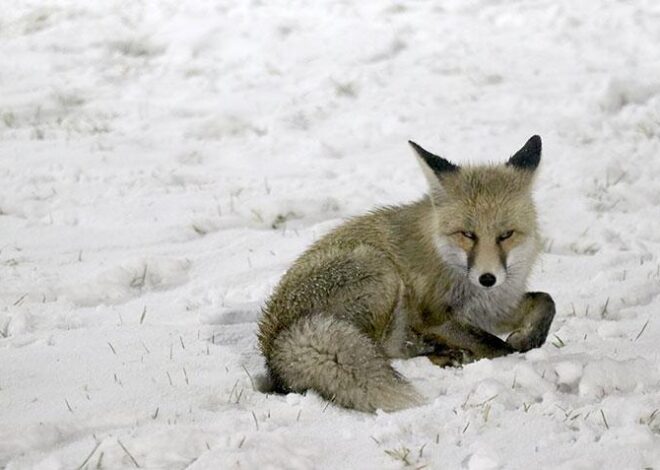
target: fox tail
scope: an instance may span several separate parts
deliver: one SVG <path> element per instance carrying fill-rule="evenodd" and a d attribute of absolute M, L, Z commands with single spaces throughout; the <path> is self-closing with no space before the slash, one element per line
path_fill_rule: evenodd
<path fill-rule="evenodd" d="M 286 390 L 302 392 L 311 388 L 325 398 L 341 406 L 367 412 L 373 412 L 377 410 L 394 411 L 422 404 L 424 400 L 413 387 L 393 369 L 388 359 L 376 344 L 355 326 L 345 320 L 318 315 L 302 317 L 280 333 L 274 340 L 267 362 L 274 380 Z"/>

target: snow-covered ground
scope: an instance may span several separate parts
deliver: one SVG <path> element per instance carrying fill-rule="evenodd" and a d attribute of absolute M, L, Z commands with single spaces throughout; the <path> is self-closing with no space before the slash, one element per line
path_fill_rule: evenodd
<path fill-rule="evenodd" d="M 0 469 L 132 468 L 201 469 L 377 469 L 402 467 L 440 469 L 631 469 L 660 468 L 660 9 L 657 1 L 481 0 L 422 1 L 129 1 L 3 0 L 0 23 Z M 455 369 L 439 369 L 423 358 L 397 362 L 397 366 L 429 400 L 429 405 L 393 414 L 368 415 L 329 406 L 315 395 L 266 395 L 258 391 L 265 370 L 254 339 L 259 308 L 290 262 L 313 241 L 346 218 L 378 205 L 409 201 L 422 195 L 425 183 L 406 141 L 410 138 L 457 163 L 504 160 L 536 132 L 544 138 L 543 166 L 537 181 L 537 199 L 547 246 L 530 287 L 553 294 L 559 309 L 548 343 L 539 350 Z"/>

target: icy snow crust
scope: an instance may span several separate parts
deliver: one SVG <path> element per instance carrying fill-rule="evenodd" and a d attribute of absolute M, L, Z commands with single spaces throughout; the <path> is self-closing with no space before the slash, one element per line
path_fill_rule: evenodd
<path fill-rule="evenodd" d="M 81 1 L 4 1 L 0 23 L 0 274 L 0 466 L 9 469 L 133 468 L 186 469 L 393 469 L 402 467 L 442 469 L 635 469 L 660 466 L 660 88 L 660 6 L 655 1 L 413 1 L 409 2 Z M 405 141 L 410 138 L 457 163 L 504 160 L 536 132 L 544 137 L 544 156 L 537 182 L 537 199 L 547 243 L 529 288 L 551 292 L 559 308 L 548 343 L 538 350 L 455 369 L 438 369 L 423 357 L 395 364 L 429 400 L 426 406 L 394 414 L 368 415 L 336 408 L 314 395 L 268 395 L 258 392 L 265 368 L 256 348 L 255 328 L 260 306 L 294 257 L 343 219 L 379 205 L 411 201 L 424 193 L 424 180 Z"/>

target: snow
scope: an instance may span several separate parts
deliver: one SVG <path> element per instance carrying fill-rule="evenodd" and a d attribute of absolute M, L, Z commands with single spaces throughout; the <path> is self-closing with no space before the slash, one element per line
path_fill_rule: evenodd
<path fill-rule="evenodd" d="M 660 6 L 654 1 L 362 1 L 136 1 L 6 0 L 0 20 L 0 266 L 0 469 L 121 468 L 197 469 L 464 468 L 634 469 L 660 466 L 660 33 Z M 544 155 L 536 191 L 546 248 L 529 287 L 552 293 L 559 310 L 548 341 L 541 349 L 453 369 L 439 369 L 422 357 L 394 364 L 429 400 L 425 406 L 392 414 L 367 415 L 330 406 L 314 394 L 278 396 L 258 392 L 265 375 L 254 334 L 260 307 L 288 265 L 309 244 L 346 218 L 379 205 L 411 201 L 425 192 L 424 179 L 406 142 L 410 138 L 455 162 L 503 161 L 536 132 L 544 138 Z"/>

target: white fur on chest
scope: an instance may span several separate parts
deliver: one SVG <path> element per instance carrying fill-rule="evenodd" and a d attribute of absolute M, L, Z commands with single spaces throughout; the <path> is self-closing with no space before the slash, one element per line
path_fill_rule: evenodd
<path fill-rule="evenodd" d="M 467 279 L 460 279 L 453 286 L 448 295 L 448 303 L 452 306 L 457 317 L 466 322 L 494 334 L 502 333 L 502 324 L 510 322 L 515 316 L 518 305 L 525 291 L 525 281 L 518 279 L 510 279 L 504 284 L 493 289 L 488 289 L 477 287 Z"/>

